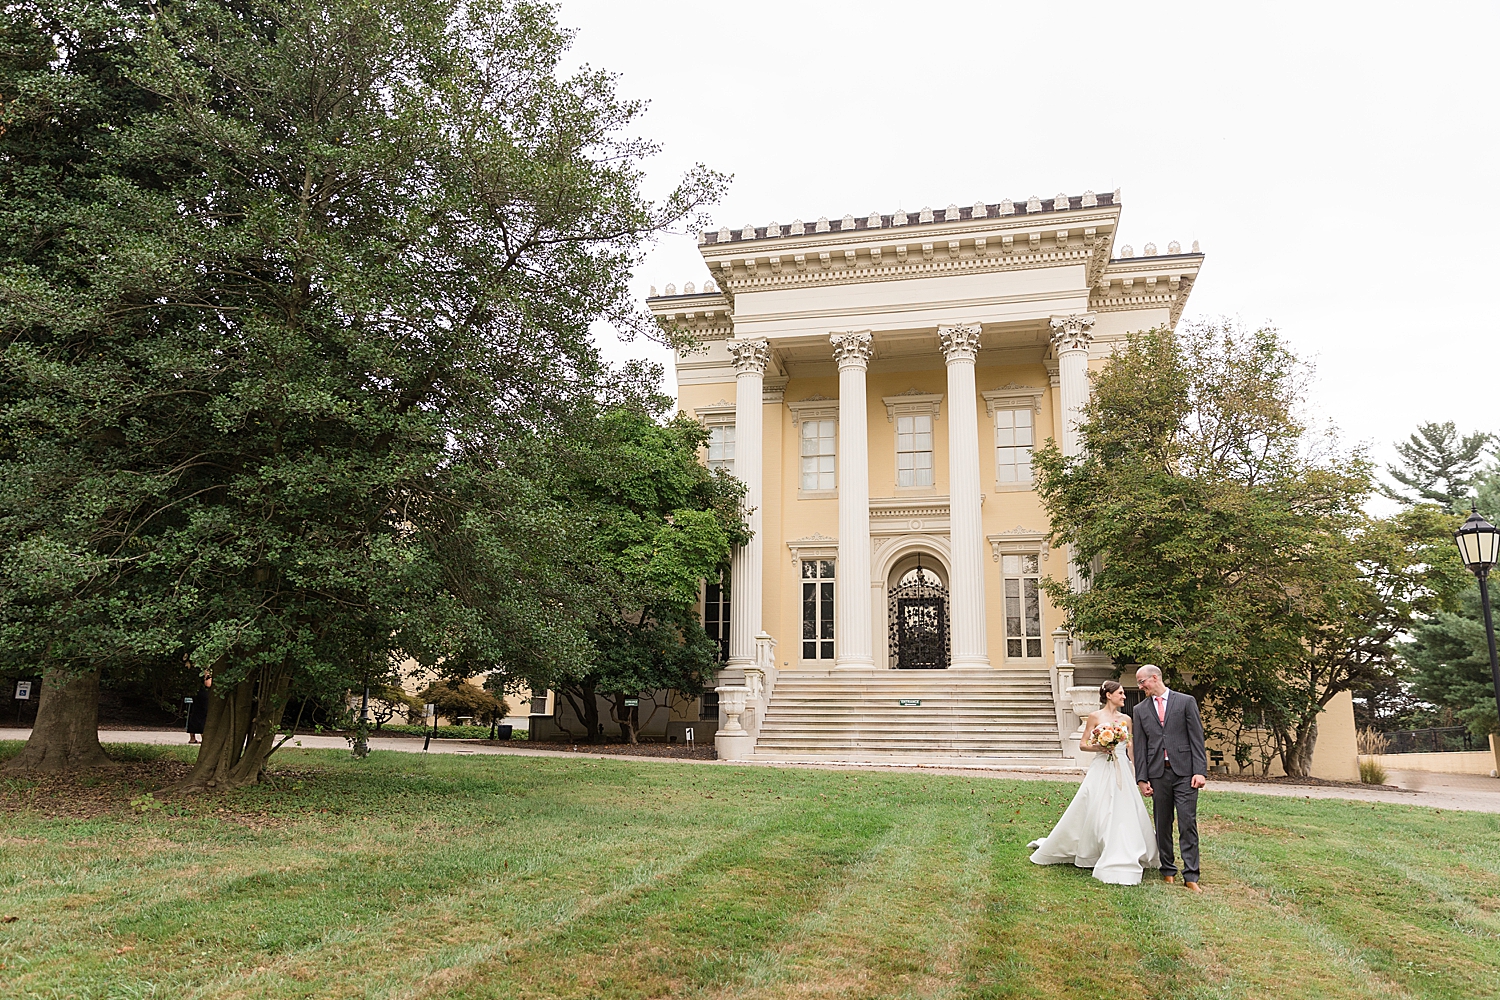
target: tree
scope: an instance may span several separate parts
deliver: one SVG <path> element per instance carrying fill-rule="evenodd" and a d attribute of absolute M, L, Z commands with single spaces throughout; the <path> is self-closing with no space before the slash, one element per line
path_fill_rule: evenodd
<path fill-rule="evenodd" d="M 1244 730 L 1243 720 L 1269 731 L 1288 774 L 1306 774 L 1316 742 L 1316 717 L 1334 696 L 1390 667 L 1392 644 L 1415 610 L 1445 599 L 1453 564 L 1434 540 L 1438 525 L 1431 508 L 1388 523 L 1369 519 L 1360 510 L 1371 489 L 1369 466 L 1359 454 L 1342 454 L 1331 437 L 1315 438 L 1296 416 L 1307 373 L 1273 330 L 1246 331 L 1229 324 L 1196 324 L 1177 335 L 1161 329 L 1134 336 L 1095 374 L 1092 396 L 1080 428 L 1084 454 L 1066 460 L 1053 444 L 1037 452 L 1038 490 L 1051 517 L 1053 542 L 1070 545 L 1088 587 L 1076 595 L 1060 580 L 1046 583 L 1075 637 L 1124 663 L 1152 661 L 1163 667 L 1173 685 L 1196 695 L 1227 729 Z"/>
<path fill-rule="evenodd" d="M 33 736 L 7 769 L 56 771 L 109 765 L 96 736 L 101 667 L 139 668 L 163 660 L 159 634 L 128 642 L 117 627 L 122 607 L 148 619 L 157 608 L 133 601 L 118 588 L 138 555 L 124 546 L 121 509 L 155 510 L 171 466 L 142 460 L 156 445 L 129 422 L 84 421 L 75 400 L 91 394 L 101 410 L 113 405 L 120 370 L 140 365 L 138 306 L 171 270 L 175 221 L 162 193 L 183 180 L 181 166 L 165 149 L 148 158 L 132 147 L 141 121 L 160 110 L 160 100 L 132 76 L 140 64 L 141 8 L 111 4 L 8 4 L 0 30 L 0 651 L 9 662 L 35 665 L 44 675 Z"/>
<path fill-rule="evenodd" d="M 134 56 L 121 73 L 150 100 L 152 112 L 112 122 L 122 153 L 96 183 L 121 209 L 101 224 L 61 226 L 90 309 L 59 311 L 65 282 L 37 273 L 23 249 L 0 276 L 13 316 L 0 320 L 6 347 L 7 511 L 48 510 L 6 532 L 6 565 L 58 582 L 44 600 L 5 608 L 7 634 L 32 651 L 87 637 L 70 662 L 181 656 L 215 677 L 202 750 L 184 788 L 230 786 L 258 780 L 290 693 L 338 693 L 408 646 L 432 661 L 497 653 L 474 645 L 520 619 L 533 639 L 577 616 L 526 580 L 498 581 L 494 573 L 538 564 L 527 552 L 562 545 L 550 509 L 519 510 L 538 490 L 507 492 L 506 444 L 617 391 L 588 334 L 601 318 L 627 333 L 653 327 L 632 303 L 626 281 L 645 238 L 693 213 L 722 180 L 698 167 L 659 205 L 642 197 L 640 163 L 655 147 L 621 135 L 642 108 L 616 99 L 609 75 L 586 69 L 566 78 L 557 70 L 570 39 L 545 5 L 501 2 L 184 3 L 133 13 Z M 111 284 L 83 264 L 103 259 L 126 278 Z M 473 601 L 499 589 L 513 601 L 498 612 Z M 114 8 L 96 2 L 68 12 L 82 21 Z"/>
<path fill-rule="evenodd" d="M 641 407 L 616 407 L 546 451 L 558 457 L 554 491 L 571 505 L 593 574 L 586 589 L 596 610 L 590 629 L 592 653 L 555 672 L 525 676 L 533 689 L 555 688 L 570 704 L 594 741 L 601 731 L 597 697 L 612 700 L 612 715 L 626 741 L 636 742 L 639 708 L 625 703 L 664 688 L 696 696 L 718 667 L 718 650 L 701 625 L 696 610 L 702 580 L 716 578 L 727 565 L 732 549 L 746 538 L 742 484 L 724 471 L 710 471 L 697 460 L 707 435 L 701 425 L 684 414 L 663 422 Z M 659 414 L 668 402 L 658 398 L 654 407 Z"/>
<path fill-rule="evenodd" d="M 1394 445 L 1402 463 L 1387 466 L 1387 472 L 1397 485 L 1384 487 L 1382 491 L 1391 498 L 1409 504 L 1425 502 L 1434 503 L 1453 514 L 1467 508 L 1467 500 L 1480 480 L 1480 463 L 1485 451 L 1494 441 L 1492 433 L 1480 432 L 1460 436 L 1454 422 L 1425 422 L 1405 441 Z"/>
<path fill-rule="evenodd" d="M 450 678 L 430 684 L 414 701 L 420 704 L 435 704 L 437 714 L 453 720 L 463 717 L 473 718 L 486 725 L 502 720 L 507 712 L 503 698 L 476 684 L 455 678 Z"/>
<path fill-rule="evenodd" d="M 1290 611 L 1303 641 L 1292 649 L 1302 655 L 1282 670 L 1280 697 L 1264 699 L 1276 709 L 1266 713 L 1288 774 L 1303 775 L 1310 773 L 1318 716 L 1336 694 L 1376 685 L 1401 672 L 1398 656 L 1401 638 L 1451 604 L 1469 581 L 1451 538 L 1458 519 L 1425 503 L 1386 519 L 1366 517 L 1352 526 L 1320 533 L 1318 547 L 1305 558 L 1290 600 Z"/>
<path fill-rule="evenodd" d="M 1411 640 L 1402 646 L 1401 653 L 1411 670 L 1412 694 L 1441 710 L 1450 712 L 1467 726 L 1474 735 L 1482 738 L 1490 732 L 1500 732 L 1500 722 L 1496 716 L 1495 694 L 1477 585 L 1470 585 L 1462 594 L 1456 608 L 1435 613 L 1412 630 Z"/>

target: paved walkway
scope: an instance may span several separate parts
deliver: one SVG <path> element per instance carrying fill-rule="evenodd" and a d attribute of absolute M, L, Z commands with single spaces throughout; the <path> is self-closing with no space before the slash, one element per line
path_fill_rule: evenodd
<path fill-rule="evenodd" d="M 1205 793 L 1230 792 L 1310 799 L 1339 799 L 1407 805 L 1446 810 L 1500 813 L 1500 778 L 1391 770 L 1387 786 L 1323 786 L 1224 781 L 1211 782 Z M 462 755 L 501 755 L 543 757 L 575 757 L 655 763 L 684 763 L 714 766 L 749 766 L 903 772 L 918 770 L 927 773 L 1028 780 L 1077 781 L 1081 774 L 999 766 L 965 767 L 831 763 L 827 764 L 803 764 L 718 761 L 535 749 L 522 742 L 511 746 L 492 746 L 448 740 L 433 740 L 429 752 Z M 102 743 L 184 744 L 187 740 L 181 731 L 101 730 L 99 736 Z M 422 753 L 423 741 L 416 737 L 371 737 L 371 750 Z M 289 745 L 312 749 L 349 749 L 343 737 L 303 735 L 294 737 Z M 30 736 L 30 730 L 0 728 L 0 739 L 23 740 Z"/>

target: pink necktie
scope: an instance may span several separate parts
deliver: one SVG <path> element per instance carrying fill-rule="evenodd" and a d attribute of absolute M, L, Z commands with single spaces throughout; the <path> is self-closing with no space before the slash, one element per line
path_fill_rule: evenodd
<path fill-rule="evenodd" d="M 1156 701 L 1158 718 L 1160 723 L 1164 726 L 1165 720 L 1165 699 L 1161 696 L 1157 696 L 1155 700 Z"/>

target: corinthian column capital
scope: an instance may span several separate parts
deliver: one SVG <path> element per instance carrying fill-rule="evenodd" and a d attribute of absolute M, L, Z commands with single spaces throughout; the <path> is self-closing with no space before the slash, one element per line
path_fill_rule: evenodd
<path fill-rule="evenodd" d="M 1052 344 L 1056 353 L 1060 355 L 1072 351 L 1087 351 L 1093 339 L 1091 329 L 1095 321 L 1095 315 L 1086 313 L 1052 317 L 1050 323 L 1052 331 Z"/>
<path fill-rule="evenodd" d="M 947 364 L 951 365 L 957 362 L 972 362 L 976 360 L 980 342 L 981 324 L 965 324 L 950 326 L 939 326 L 938 332 Z"/>
<path fill-rule="evenodd" d="M 830 334 L 830 341 L 839 370 L 851 367 L 862 369 L 867 368 L 873 352 L 871 333 L 862 331 L 849 331 Z"/>
<path fill-rule="evenodd" d="M 768 341 L 764 339 L 728 340 L 727 347 L 734 361 L 734 365 L 737 375 L 750 374 L 763 375 L 769 360 L 769 348 Z"/>

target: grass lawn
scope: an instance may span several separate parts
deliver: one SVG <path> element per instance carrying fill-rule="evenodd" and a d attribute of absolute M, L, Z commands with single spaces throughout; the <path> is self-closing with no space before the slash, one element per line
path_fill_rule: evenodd
<path fill-rule="evenodd" d="M 1500 997 L 1500 816 L 1208 792 L 1199 811 L 1204 835 L 1204 897 L 1152 881 L 1139 888 L 1102 886 L 1078 869 L 1032 867 L 1023 845 L 1051 828 L 1073 785 L 917 774 L 823 772 L 586 760 L 379 753 L 360 763 L 337 751 L 281 751 L 274 786 L 158 807 L 138 797 L 183 767 L 185 748 L 116 747 L 123 773 L 88 786 L 0 779 L 0 996 L 61 998 L 388 997 L 456 998 L 817 997 Z"/>

